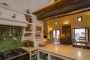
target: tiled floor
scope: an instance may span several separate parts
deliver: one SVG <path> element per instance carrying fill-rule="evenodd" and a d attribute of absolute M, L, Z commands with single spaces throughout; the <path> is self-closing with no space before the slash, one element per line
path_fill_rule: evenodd
<path fill-rule="evenodd" d="M 54 44 L 60 44 L 60 42 L 54 42 Z"/>

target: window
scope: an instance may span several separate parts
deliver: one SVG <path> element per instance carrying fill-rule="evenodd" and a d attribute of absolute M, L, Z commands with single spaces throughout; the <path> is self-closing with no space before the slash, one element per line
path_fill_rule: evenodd
<path fill-rule="evenodd" d="M 73 38 L 77 41 L 81 40 L 78 38 L 82 37 L 85 37 L 86 41 L 88 41 L 88 35 L 89 31 L 88 33 L 88 28 L 74 28 L 72 32 L 72 38 Z"/>
<path fill-rule="evenodd" d="M 82 16 L 78 17 L 77 18 L 77 22 L 83 21 L 82 20 Z"/>
<path fill-rule="evenodd" d="M 60 30 L 58 29 L 54 30 L 51 30 L 50 33 L 50 38 L 60 38 Z"/>

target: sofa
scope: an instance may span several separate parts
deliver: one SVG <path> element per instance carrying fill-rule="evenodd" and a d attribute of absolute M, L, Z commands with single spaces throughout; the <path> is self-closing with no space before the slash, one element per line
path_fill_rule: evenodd
<path fill-rule="evenodd" d="M 72 40 L 69 38 L 60 38 L 60 43 L 63 44 L 67 44 L 72 45 Z"/>

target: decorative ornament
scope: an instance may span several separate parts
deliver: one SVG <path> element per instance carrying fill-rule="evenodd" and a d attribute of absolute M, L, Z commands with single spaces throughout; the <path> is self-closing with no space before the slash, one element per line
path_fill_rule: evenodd
<path fill-rule="evenodd" d="M 30 14 L 29 10 L 27 10 L 26 13 Z"/>
<path fill-rule="evenodd" d="M 10 7 L 11 6 L 9 6 L 5 3 L 0 3 L 3 5 Z"/>
<path fill-rule="evenodd" d="M 12 18 L 16 18 L 16 17 L 15 13 L 13 17 L 12 15 Z"/>

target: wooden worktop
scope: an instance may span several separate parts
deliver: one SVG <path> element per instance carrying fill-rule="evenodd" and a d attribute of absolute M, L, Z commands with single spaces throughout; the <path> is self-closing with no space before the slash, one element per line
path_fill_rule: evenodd
<path fill-rule="evenodd" d="M 90 60 L 90 50 L 85 49 L 77 48 L 71 46 L 57 45 L 49 44 L 51 45 L 47 45 L 44 47 L 37 47 L 31 48 L 23 47 L 25 50 L 30 51 L 37 49 L 43 50 L 49 52 L 60 55 L 71 58 L 78 60 Z"/>

